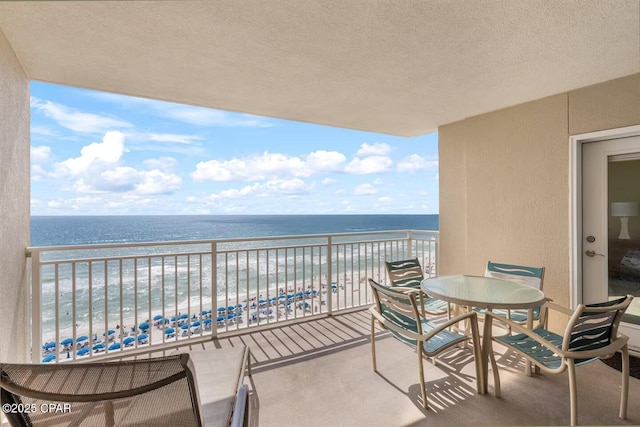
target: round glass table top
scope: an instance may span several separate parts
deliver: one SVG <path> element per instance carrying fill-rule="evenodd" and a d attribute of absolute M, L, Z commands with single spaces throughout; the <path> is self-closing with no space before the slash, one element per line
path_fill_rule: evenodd
<path fill-rule="evenodd" d="M 544 292 L 525 284 L 507 280 L 478 276 L 454 275 L 452 276 L 441 276 L 424 279 L 421 283 L 422 290 L 428 295 L 453 303 L 473 306 L 479 308 L 500 308 L 505 309 L 514 308 L 530 308 L 541 305 L 545 298 Z"/>

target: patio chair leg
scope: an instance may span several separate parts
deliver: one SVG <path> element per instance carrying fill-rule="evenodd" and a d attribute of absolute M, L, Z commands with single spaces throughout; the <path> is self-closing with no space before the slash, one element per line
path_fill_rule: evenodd
<path fill-rule="evenodd" d="M 570 391 L 570 426 L 576 426 L 577 420 L 577 389 L 576 378 L 575 365 L 573 359 L 568 359 L 567 361 Z"/>
<path fill-rule="evenodd" d="M 479 332 L 477 321 L 477 315 L 476 318 L 470 319 L 471 323 L 472 338 L 472 342 L 474 357 L 477 379 L 477 390 L 478 394 L 484 394 L 486 389 L 485 384 L 486 379 L 484 375 L 482 364 L 483 364 L 482 359 L 482 351 L 480 343 Z"/>
<path fill-rule="evenodd" d="M 620 410 L 619 417 L 622 419 L 626 419 L 628 399 L 629 381 L 629 359 L 628 348 L 626 344 L 621 350 L 622 366 L 622 382 L 621 395 Z"/>
<path fill-rule="evenodd" d="M 375 319 L 372 315 L 371 320 L 371 348 L 372 354 L 373 372 L 377 372 L 376 356 L 375 347 Z"/>
<path fill-rule="evenodd" d="M 419 342 L 416 351 L 418 358 L 419 369 L 420 379 L 421 390 L 423 402 L 423 406 L 426 410 L 428 407 L 425 382 L 424 378 L 423 357 L 422 347 L 422 343 Z"/>

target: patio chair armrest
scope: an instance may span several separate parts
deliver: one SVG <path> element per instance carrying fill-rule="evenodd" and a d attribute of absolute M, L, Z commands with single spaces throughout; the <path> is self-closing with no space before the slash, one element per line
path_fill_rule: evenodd
<path fill-rule="evenodd" d="M 543 308 L 551 309 L 555 311 L 560 312 L 569 316 L 573 314 L 574 310 L 568 308 L 555 303 L 550 299 L 547 299 L 543 304 Z"/>
<path fill-rule="evenodd" d="M 424 335 L 427 341 L 445 329 L 458 323 L 466 319 L 477 319 L 477 313 L 473 312 L 468 312 L 457 316 L 443 323 L 438 323 L 436 328 L 435 328 L 427 334 Z"/>
<path fill-rule="evenodd" d="M 511 327 L 511 331 L 518 333 L 523 334 L 559 354 L 565 354 L 561 349 L 551 342 L 543 338 L 531 330 L 517 323 L 495 314 L 491 312 L 485 312 L 485 322 L 489 319 L 494 319 Z"/>

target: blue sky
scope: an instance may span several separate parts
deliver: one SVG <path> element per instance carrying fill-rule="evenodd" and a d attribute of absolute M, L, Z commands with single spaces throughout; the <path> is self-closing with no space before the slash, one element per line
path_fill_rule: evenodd
<path fill-rule="evenodd" d="M 438 214 L 438 181 L 437 132 L 412 139 L 248 115 L 34 82 L 31 86 L 31 139 L 32 215 L 247 214 Z"/>

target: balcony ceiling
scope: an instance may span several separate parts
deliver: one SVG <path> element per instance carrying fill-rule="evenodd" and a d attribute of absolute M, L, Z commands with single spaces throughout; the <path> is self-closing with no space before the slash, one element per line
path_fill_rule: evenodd
<path fill-rule="evenodd" d="M 0 26 L 30 79 L 226 110 L 411 137 L 433 131 L 440 125 L 553 94 L 640 72 L 640 0 L 477 1 L 339 0 L 267 0 L 261 1 L 182 1 L 0 2 Z"/>

